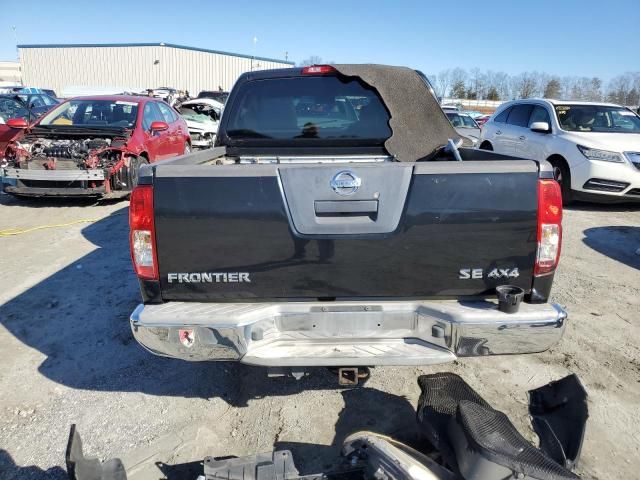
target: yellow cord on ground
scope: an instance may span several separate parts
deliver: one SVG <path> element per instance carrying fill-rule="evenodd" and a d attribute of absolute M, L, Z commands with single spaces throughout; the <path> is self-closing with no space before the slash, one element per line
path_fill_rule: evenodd
<path fill-rule="evenodd" d="M 102 219 L 100 218 L 96 218 L 92 219 L 88 219 L 78 220 L 70 222 L 57 224 L 48 225 L 44 225 L 22 229 L 12 229 L 0 230 L 0 237 L 5 237 L 23 234 L 39 230 L 55 228 L 59 228 L 71 226 L 76 224 L 85 223 L 92 223 Z"/>
<path fill-rule="evenodd" d="M 39 230 L 67 227 L 70 226 L 83 223 L 93 223 L 97 221 L 102 220 L 110 217 L 102 217 L 98 218 L 86 219 L 71 221 L 71 222 L 56 224 L 36 226 L 23 229 L 18 229 L 12 228 L 10 229 L 0 230 L 0 237 L 6 237 L 24 234 Z"/>

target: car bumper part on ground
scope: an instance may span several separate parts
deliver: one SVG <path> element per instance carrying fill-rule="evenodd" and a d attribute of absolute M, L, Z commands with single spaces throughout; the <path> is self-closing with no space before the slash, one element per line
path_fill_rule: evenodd
<path fill-rule="evenodd" d="M 192 140 L 192 146 L 195 148 L 212 148 L 213 146 L 213 140 L 195 140 L 197 141 Z"/>
<path fill-rule="evenodd" d="M 194 148 L 212 148 L 215 141 L 216 132 L 204 131 L 200 131 L 190 130 L 191 143 Z"/>
<path fill-rule="evenodd" d="M 88 197 L 103 196 L 107 193 L 105 185 L 105 171 L 98 169 L 85 170 L 79 169 L 65 170 L 47 170 L 33 169 L 3 168 L 2 173 L 2 190 L 6 193 L 20 196 L 37 197 L 51 196 L 58 197 Z M 89 187 L 96 184 L 100 186 Z M 34 187 L 32 182 L 37 182 Z"/>
<path fill-rule="evenodd" d="M 87 170 L 46 170 L 34 169 L 4 168 L 4 176 L 6 179 L 27 180 L 56 181 L 67 181 L 71 182 L 78 181 L 102 181 L 105 179 L 104 170 L 99 169 Z"/>
<path fill-rule="evenodd" d="M 176 302 L 154 305 L 139 305 L 131 316 L 131 327 L 138 342 L 154 354 L 193 361 L 228 360 L 263 366 L 338 366 L 423 365 L 443 363 L 465 356 L 535 353 L 546 350 L 562 339 L 567 313 L 555 304 L 522 304 L 517 313 L 507 314 L 498 310 L 496 302 L 479 300 L 466 302 L 450 301 L 399 302 L 395 301 L 371 302 L 332 302 L 239 304 Z"/>
<path fill-rule="evenodd" d="M 104 196 L 106 193 L 105 187 L 85 188 L 61 188 L 33 187 L 15 186 L 5 184 L 3 191 L 6 193 L 20 196 L 31 197 L 43 197 L 47 196 L 56 197 L 87 197 Z"/>

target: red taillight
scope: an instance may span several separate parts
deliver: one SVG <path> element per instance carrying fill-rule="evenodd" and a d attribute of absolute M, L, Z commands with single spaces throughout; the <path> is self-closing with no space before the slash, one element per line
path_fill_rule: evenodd
<path fill-rule="evenodd" d="M 135 187 L 131 194 L 129 210 L 130 240 L 130 245 L 131 255 L 135 271 L 138 277 L 146 279 L 155 280 L 159 279 L 157 259 L 153 205 L 153 188 L 149 185 L 144 185 Z"/>
<path fill-rule="evenodd" d="M 562 197 L 560 185 L 555 180 L 547 179 L 540 179 L 538 183 L 538 215 L 537 238 L 538 243 L 536 260 L 534 272 L 535 275 L 544 275 L 552 272 L 556 269 L 560 255 L 562 236 Z"/>
<path fill-rule="evenodd" d="M 318 75 L 335 73 L 336 71 L 334 67 L 329 65 L 314 65 L 310 66 L 302 67 L 302 74 L 307 74 L 311 75 L 314 74 Z"/>

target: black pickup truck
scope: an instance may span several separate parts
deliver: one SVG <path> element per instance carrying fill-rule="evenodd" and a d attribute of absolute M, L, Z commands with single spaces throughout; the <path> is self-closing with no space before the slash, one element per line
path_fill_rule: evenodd
<path fill-rule="evenodd" d="M 438 104 L 425 76 L 411 69 L 376 65 L 324 65 L 247 73 L 239 78 L 227 101 L 213 149 L 142 167 L 130 204 L 131 252 L 143 299 L 130 318 L 135 339 L 154 354 L 189 360 L 229 360 L 270 367 L 420 365 L 452 361 L 456 357 L 541 352 L 559 342 L 568 315 L 548 300 L 560 252 L 562 205 L 560 191 L 548 163 L 512 158 L 485 151 L 461 148 L 458 136 Z M 501 285 L 512 293 L 497 301 Z"/>

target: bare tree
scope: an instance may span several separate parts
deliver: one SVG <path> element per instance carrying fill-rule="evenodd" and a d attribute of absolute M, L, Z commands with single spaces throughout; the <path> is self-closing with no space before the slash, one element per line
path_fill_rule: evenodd
<path fill-rule="evenodd" d="M 462 99 L 466 97 L 466 91 L 465 82 L 462 80 L 458 80 L 453 84 L 451 92 L 451 96 L 454 98 L 458 99 Z"/>
<path fill-rule="evenodd" d="M 490 100 L 507 99 L 509 98 L 509 93 L 505 87 L 507 83 L 507 75 L 503 72 L 486 71 L 483 75 L 483 86 L 482 97 Z"/>
<path fill-rule="evenodd" d="M 518 98 L 530 98 L 540 96 L 559 99 L 570 100 L 601 101 L 605 99 L 614 103 L 637 107 L 640 102 L 640 71 L 624 73 L 615 77 L 604 88 L 602 80 L 598 77 L 582 77 L 570 76 L 560 77 L 543 72 L 523 72 L 517 75 L 509 75 L 503 72 L 483 71 L 477 67 L 467 71 L 461 68 L 455 68 L 442 71 L 430 78 L 438 96 L 443 97 L 466 98 L 473 99 L 506 100 Z M 321 57 L 312 57 L 301 64 L 322 63 Z"/>
<path fill-rule="evenodd" d="M 537 89 L 538 85 L 537 76 L 537 72 L 524 72 L 519 75 L 513 78 L 513 83 L 512 83 L 515 95 L 518 98 L 531 98 L 535 96 Z"/>
<path fill-rule="evenodd" d="M 496 87 L 494 86 L 490 86 L 485 97 L 487 100 L 496 101 L 500 100 L 500 96 L 498 91 Z"/>
<path fill-rule="evenodd" d="M 485 88 L 485 96 L 488 96 L 489 92 L 492 88 L 496 90 L 496 95 L 497 93 L 496 78 L 496 73 L 490 70 L 486 71 L 483 75 L 483 80 Z"/>
<path fill-rule="evenodd" d="M 446 97 L 449 89 L 451 85 L 451 72 L 448 68 L 447 70 L 441 71 L 437 76 L 436 85 L 437 83 L 437 94 L 441 97 Z"/>
<path fill-rule="evenodd" d="M 609 82 L 607 99 L 611 102 L 622 104 L 625 104 L 626 102 L 627 93 L 629 89 L 627 82 L 627 79 L 622 75 L 620 75 L 615 77 Z"/>
<path fill-rule="evenodd" d="M 507 100 L 512 98 L 511 93 L 510 87 L 509 76 L 504 72 L 497 72 L 493 75 L 493 79 L 492 81 L 496 88 L 498 92 L 499 97 L 503 100 Z"/>
<path fill-rule="evenodd" d="M 638 91 L 640 93 L 640 72 L 625 72 L 627 73 L 615 77 L 609 82 L 606 97 L 610 102 L 631 106 L 637 106 L 638 100 L 636 97 Z"/>
<path fill-rule="evenodd" d="M 462 96 L 457 96 L 462 92 L 466 91 L 465 84 L 467 80 L 467 71 L 460 68 L 454 68 L 451 72 L 450 78 L 452 89 L 451 96 L 458 98 L 464 98 L 464 93 L 462 93 Z M 453 92 L 454 88 L 456 90 L 456 93 Z M 459 88 L 455 88 L 456 86 Z"/>
<path fill-rule="evenodd" d="M 575 77 L 566 76 L 561 79 L 561 85 L 560 98 L 564 100 L 569 100 L 571 97 L 571 93 L 574 84 L 576 80 Z"/>
<path fill-rule="evenodd" d="M 469 81 L 467 89 L 467 98 L 473 99 L 477 99 L 481 98 L 482 94 L 484 79 L 481 70 L 477 67 L 471 69 Z"/>
<path fill-rule="evenodd" d="M 545 72 L 539 72 L 535 71 L 534 74 L 536 85 L 534 95 L 536 97 L 543 97 L 545 88 L 551 77 L 552 76 Z"/>
<path fill-rule="evenodd" d="M 583 96 L 583 85 L 580 79 L 576 79 L 573 83 L 571 88 L 570 95 L 570 100 L 582 100 Z"/>
<path fill-rule="evenodd" d="M 545 98 L 550 98 L 557 99 L 560 97 L 561 87 L 560 81 L 557 77 L 553 77 L 549 80 L 545 86 L 543 96 Z"/>
<path fill-rule="evenodd" d="M 586 91 L 584 94 L 584 99 L 588 101 L 602 101 L 602 79 L 595 77 L 590 78 L 592 79 L 586 79 Z"/>

